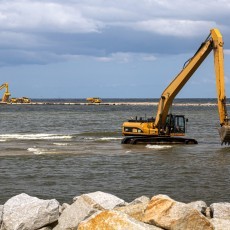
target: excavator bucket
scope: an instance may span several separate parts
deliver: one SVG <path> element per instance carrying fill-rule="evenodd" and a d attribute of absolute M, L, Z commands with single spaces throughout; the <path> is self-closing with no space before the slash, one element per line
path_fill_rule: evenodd
<path fill-rule="evenodd" d="M 221 138 L 221 142 L 222 146 L 224 143 L 225 145 L 228 144 L 229 146 L 230 142 L 230 125 L 223 125 L 219 130 L 220 138 Z"/>

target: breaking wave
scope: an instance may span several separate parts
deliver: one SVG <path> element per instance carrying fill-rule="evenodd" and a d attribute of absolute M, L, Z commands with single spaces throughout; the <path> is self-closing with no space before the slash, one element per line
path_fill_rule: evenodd
<path fill-rule="evenodd" d="M 1 141 L 13 139 L 24 140 L 43 140 L 60 139 L 70 139 L 74 136 L 69 135 L 65 135 L 51 134 L 1 134 L 0 137 Z"/>
<path fill-rule="evenodd" d="M 39 155 L 45 153 L 44 149 L 34 148 L 28 148 L 27 150 L 30 152 L 35 153 L 33 154 Z"/>
<path fill-rule="evenodd" d="M 38 148 L 35 146 L 30 148 L 29 148 L 26 150 L 36 155 L 47 154 L 54 154 L 58 153 L 56 149 L 50 149 L 42 148 Z"/>
<path fill-rule="evenodd" d="M 119 137 L 103 137 L 98 139 L 102 140 L 121 140 L 123 138 Z"/>
<path fill-rule="evenodd" d="M 119 137 L 87 137 L 83 138 L 86 140 L 101 141 L 105 141 L 116 140 L 120 140 L 123 138 Z"/>

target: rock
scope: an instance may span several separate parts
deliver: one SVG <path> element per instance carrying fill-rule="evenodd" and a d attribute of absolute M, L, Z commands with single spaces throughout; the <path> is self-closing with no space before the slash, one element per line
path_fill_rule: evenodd
<path fill-rule="evenodd" d="M 83 197 L 79 197 L 73 204 L 66 207 L 62 213 L 58 220 L 58 224 L 54 227 L 54 230 L 62 230 L 77 229 L 78 226 L 81 221 L 98 211 L 96 202 L 93 204 L 86 201 L 85 200 Z"/>
<path fill-rule="evenodd" d="M 111 194 L 102 192 L 101 191 L 97 191 L 97 192 L 90 193 L 75 197 L 73 200 L 77 200 L 80 197 L 84 198 L 88 203 L 93 203 L 98 204 L 98 209 L 102 210 L 105 209 L 111 210 L 117 206 L 122 206 L 126 205 L 126 202 L 123 200 Z"/>
<path fill-rule="evenodd" d="M 118 230 L 162 230 L 162 229 L 155 226 L 149 225 L 142 222 L 138 221 L 124 213 L 118 211 L 112 210 L 105 210 L 107 211 L 102 211 L 81 222 L 78 227 L 78 230 L 91 230 L 95 229 Z"/>
<path fill-rule="evenodd" d="M 136 199 L 129 204 L 123 207 L 118 207 L 113 210 L 115 210 L 120 211 L 127 214 L 135 219 L 139 221 L 142 221 L 144 213 L 145 210 L 150 200 L 149 198 L 145 197 L 141 197 Z"/>
<path fill-rule="evenodd" d="M 230 203 L 226 202 L 222 202 L 220 203 L 214 203 L 210 205 L 211 211 L 213 218 L 228 219 L 230 219 Z"/>
<path fill-rule="evenodd" d="M 213 224 L 213 225 L 215 228 L 215 230 L 230 230 L 230 220 L 228 219 L 229 220 L 225 219 L 214 218 L 209 221 Z"/>
<path fill-rule="evenodd" d="M 143 196 L 139 197 L 134 200 L 130 203 L 128 204 L 131 205 L 139 203 L 148 203 L 150 200 L 150 198 L 146 196 Z"/>
<path fill-rule="evenodd" d="M 203 201 L 193 201 L 195 202 L 191 202 L 187 204 L 187 206 L 197 210 L 201 213 L 205 215 L 207 207 L 207 204 Z"/>
<path fill-rule="evenodd" d="M 55 199 L 49 200 L 44 200 L 29 196 L 29 195 L 23 193 L 9 199 L 4 205 L 3 221 L 2 225 L 3 229 L 12 230 L 28 230 L 28 229 L 32 230 L 42 228 L 42 227 L 54 222 L 58 220 L 59 214 L 59 203 Z"/>
<path fill-rule="evenodd" d="M 69 204 L 65 203 L 64 203 L 60 206 L 59 207 L 59 213 L 62 213 L 66 208 L 70 206 Z"/>
<path fill-rule="evenodd" d="M 165 195 L 159 195 L 152 197 L 146 209 L 143 217 L 143 221 L 150 224 L 153 224 L 162 228 L 169 229 L 177 230 L 181 229 L 192 230 L 196 229 L 197 230 L 213 230 L 214 228 L 208 219 L 195 209 L 191 208 L 189 205 L 176 201 Z"/>

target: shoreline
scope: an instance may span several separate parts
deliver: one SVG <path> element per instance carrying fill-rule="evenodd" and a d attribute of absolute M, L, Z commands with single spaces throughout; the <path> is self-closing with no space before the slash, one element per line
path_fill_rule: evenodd
<path fill-rule="evenodd" d="M 175 200 L 168 196 L 163 194 L 154 195 L 151 197 L 143 196 L 139 197 L 128 203 L 124 200 L 112 194 L 97 191 L 90 193 L 86 193 L 79 196 L 75 196 L 70 204 L 66 203 L 60 204 L 56 199 L 44 200 L 22 193 L 11 198 L 4 204 L 0 206 L 0 230 L 6 230 L 19 229 L 24 230 L 28 229 L 53 230 L 61 230 L 76 229 L 81 230 L 104 229 L 125 229 L 152 230 L 175 229 L 218 230 L 226 229 L 230 224 L 230 202 L 212 203 L 209 207 L 205 201 L 199 200 L 185 203 Z"/>
<path fill-rule="evenodd" d="M 29 103 L 0 103 L 0 105 L 4 106 L 4 105 L 8 106 L 6 105 L 75 105 L 92 106 L 157 106 L 158 104 L 158 102 L 115 102 L 97 103 L 93 103 L 75 102 L 33 102 Z M 217 103 L 174 103 L 171 105 L 176 106 L 217 106 Z M 225 104 L 228 106 L 230 105 L 230 104 Z"/>

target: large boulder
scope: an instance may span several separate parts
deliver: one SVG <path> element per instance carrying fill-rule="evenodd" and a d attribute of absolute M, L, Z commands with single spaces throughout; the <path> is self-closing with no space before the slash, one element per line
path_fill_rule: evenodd
<path fill-rule="evenodd" d="M 29 196 L 29 195 L 23 193 L 10 198 L 4 205 L 3 218 L 2 229 L 11 230 L 29 230 L 27 229 L 33 230 L 41 228 L 56 221 L 59 216 L 59 205 L 58 201 L 54 199 L 50 200 L 44 200 Z"/>
<path fill-rule="evenodd" d="M 214 203 L 210 205 L 211 213 L 214 219 L 215 218 L 226 219 L 230 219 L 230 203 L 226 202 L 223 202 L 219 203 Z"/>
<path fill-rule="evenodd" d="M 81 197 L 82 198 L 88 203 L 97 204 L 98 206 L 97 208 L 101 210 L 106 209 L 110 210 L 116 207 L 117 206 L 123 206 L 126 204 L 125 201 L 119 198 L 118 197 L 111 194 L 99 191 L 91 193 L 81 195 L 81 196 L 74 197 L 73 201 L 74 200 L 75 201 Z"/>
<path fill-rule="evenodd" d="M 104 211 L 100 211 L 100 212 L 81 222 L 78 227 L 78 230 L 91 230 L 95 229 L 118 230 L 125 230 L 123 229 L 132 230 L 162 230 L 162 229 L 155 226 L 149 225 L 139 221 L 122 212 L 117 211 L 113 210 L 108 210 Z"/>
<path fill-rule="evenodd" d="M 147 223 L 156 225 L 165 229 L 171 229 L 175 230 L 178 229 L 195 230 L 193 229 L 200 230 L 213 230 L 214 228 L 208 219 L 198 211 L 190 206 L 184 203 L 178 202 L 165 195 L 159 195 L 152 197 L 146 209 L 143 217 L 143 221 Z"/>
<path fill-rule="evenodd" d="M 87 218 L 96 212 L 98 212 L 98 205 L 95 203 L 87 202 L 83 197 L 79 197 L 74 203 L 68 206 L 66 206 L 58 220 L 58 224 L 54 227 L 54 230 L 62 230 L 77 229 L 78 226 L 81 221 Z"/>

